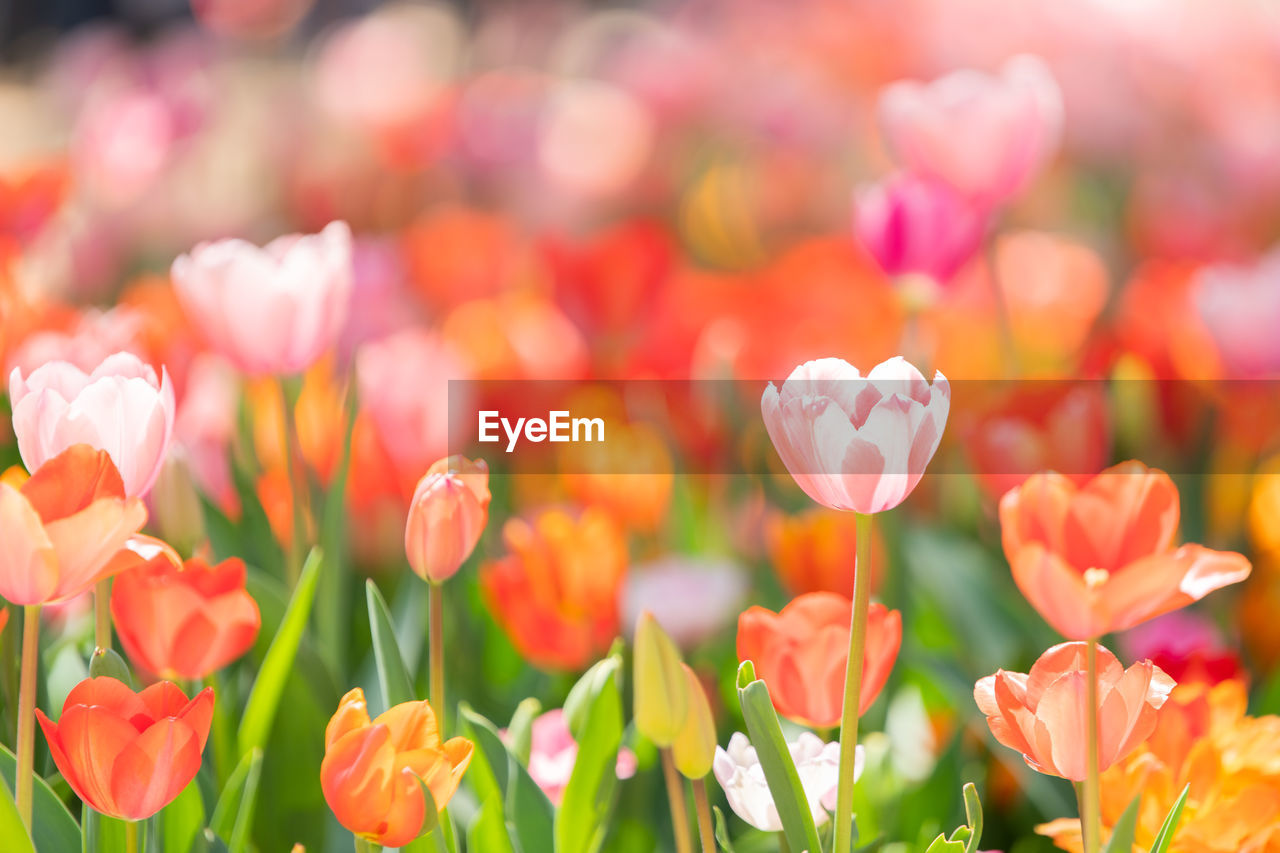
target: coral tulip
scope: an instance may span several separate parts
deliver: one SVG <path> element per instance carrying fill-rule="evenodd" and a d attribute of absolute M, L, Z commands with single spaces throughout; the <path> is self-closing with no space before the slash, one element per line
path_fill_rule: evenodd
<path fill-rule="evenodd" d="M 834 593 L 820 592 L 799 596 L 777 613 L 755 606 L 740 614 L 736 646 L 739 660 L 752 660 L 757 676 L 767 684 L 775 707 L 781 715 L 815 728 L 828 728 L 840 723 L 848 652 L 852 604 L 848 598 Z M 869 607 L 859 715 L 866 712 L 886 682 L 898 654 L 902 635 L 901 614 L 874 603 Z"/>
<path fill-rule="evenodd" d="M 89 374 L 66 362 L 49 362 L 24 377 L 17 367 L 10 376 L 9 390 L 13 406 L 13 425 L 23 463 L 32 471 L 74 444 L 85 444 L 107 451 L 121 476 L 127 496 L 145 496 L 158 474 L 173 432 L 175 408 L 174 392 L 167 373 L 163 368 L 158 379 L 154 370 L 131 353 L 120 352 L 110 356 Z"/>
<path fill-rule="evenodd" d="M 118 576 L 112 586 L 111 613 L 124 650 L 136 665 L 163 678 L 198 680 L 236 660 L 253 646 L 261 624 L 258 606 L 245 588 L 246 570 L 244 562 L 236 557 L 211 567 L 199 558 L 188 559 L 180 569 L 167 559 L 161 556 Z"/>
<path fill-rule="evenodd" d="M 523 657 L 541 669 L 576 670 L 583 668 L 609 647 L 619 630 L 618 595 L 627 566 L 626 543 L 619 528 L 603 510 L 589 507 L 576 518 L 561 510 L 547 510 L 531 521 L 510 519 L 502 531 L 510 554 L 481 568 L 480 582 L 487 604 Z"/>
<path fill-rule="evenodd" d="M 19 489 L 0 482 L 0 569 L 0 596 L 18 605 L 48 604 L 68 600 L 92 588 L 96 582 L 140 560 L 128 549 L 141 546 L 146 537 L 134 537 L 148 517 L 141 499 L 125 496 L 123 483 L 108 454 L 79 443 L 46 461 Z"/>
<path fill-rule="evenodd" d="M 420 784 L 426 785 L 438 809 L 443 809 L 451 799 L 471 759 L 475 744 L 459 736 L 442 742 L 435 712 L 427 701 L 412 701 L 395 705 L 371 721 L 362 689 L 356 687 L 343 697 L 325 732 L 326 750 L 320 773 L 322 789 L 327 802 L 341 824 L 362 838 L 387 847 L 403 847 L 421 834 L 426 807 Z"/>
<path fill-rule="evenodd" d="M 1130 628 L 1154 617 L 1182 607 L 1221 587 L 1243 580 L 1252 570 L 1249 561 L 1239 553 L 1214 551 L 1196 544 L 1172 546 L 1180 515 L 1178 490 L 1167 474 L 1133 461 L 1109 468 L 1079 487 L 1063 476 L 1052 472 L 1037 474 L 1004 496 L 999 507 L 1004 549 L 1018 588 L 1048 623 L 1069 639 L 1087 639 Z"/>
<path fill-rule="evenodd" d="M 490 497 L 487 466 L 483 460 L 472 461 L 461 456 L 452 456 L 435 462 L 418 484 L 411 503 L 405 530 L 405 550 L 411 567 L 418 576 L 430 582 L 439 583 L 453 576 L 473 551 L 486 524 Z"/>
<path fill-rule="evenodd" d="M 299 373 L 316 361 L 336 340 L 346 319 L 353 276 L 351 231 L 344 222 L 333 222 L 318 234 L 283 236 L 260 248 L 237 238 L 201 244 L 174 260 L 171 272 L 180 302 L 189 317 L 217 351 L 231 360 L 239 369 L 251 375 Z"/>
<path fill-rule="evenodd" d="M 952 277 L 979 250 L 986 228 L 987 214 L 944 183 L 903 172 L 875 184 L 860 188 L 856 195 L 854 228 L 858 240 L 888 275 L 895 277 L 916 274 L 929 277 L 938 285 L 946 285 Z"/>
<path fill-rule="evenodd" d="M 977 681 L 973 695 L 998 742 L 1023 754 L 1026 763 L 1036 771 L 1079 782 L 1085 780 L 1087 768 L 1087 723 L 1090 713 L 1087 702 L 1086 642 L 1068 642 L 1047 649 L 1027 674 L 1002 671 Z M 1174 681 L 1148 660 L 1126 668 L 1107 650 L 1099 646 L 1098 692 L 1099 770 L 1104 770 L 1123 758 L 1151 735 L 1157 723 L 1157 712 L 1174 688 Z"/>
<path fill-rule="evenodd" d="M 1024 54 L 1007 60 L 997 75 L 962 69 L 926 84 L 903 80 L 884 89 L 879 100 L 879 115 L 882 131 L 896 159 L 914 172 L 942 181 L 974 200 L 995 205 L 1020 192 L 1055 153 L 1062 132 L 1063 116 L 1062 96 L 1052 73 L 1042 59 Z"/>
<path fill-rule="evenodd" d="M 206 688 L 189 701 L 181 689 L 171 682 L 161 681 L 137 693 L 115 678 L 100 677 L 83 680 L 68 695 L 56 724 L 39 710 L 35 712 L 58 770 L 77 795 L 97 812 L 126 820 L 145 820 L 167 805 L 190 783 L 198 771 L 213 715 L 214 689 Z"/>
<path fill-rule="evenodd" d="M 761 399 L 762 413 L 770 439 L 794 479 L 810 498 L 829 508 L 869 514 L 891 509 L 901 503 L 918 483 L 939 444 L 950 407 L 950 385 L 939 371 L 931 386 L 916 368 L 899 356 L 875 366 L 865 378 L 857 368 L 838 358 L 827 358 L 803 363 L 792 372 L 779 390 L 771 383 Z"/>

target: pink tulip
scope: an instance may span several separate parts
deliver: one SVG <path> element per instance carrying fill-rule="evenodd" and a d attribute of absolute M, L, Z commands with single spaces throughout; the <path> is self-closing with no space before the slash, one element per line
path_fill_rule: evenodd
<path fill-rule="evenodd" d="M 1226 368 L 1234 378 L 1256 378 L 1280 372 L 1280 336 L 1276 332 L 1280 317 L 1280 248 L 1276 248 L 1250 266 L 1221 264 L 1204 268 L 1198 274 L 1192 292 L 1195 305 L 1201 319 L 1214 339 Z"/>
<path fill-rule="evenodd" d="M 405 533 L 405 549 L 411 568 L 421 579 L 438 584 L 453 576 L 473 551 L 487 522 L 490 497 L 487 466 L 483 460 L 472 461 L 461 456 L 452 456 L 435 462 L 418 484 L 410 505 Z"/>
<path fill-rule="evenodd" d="M 1062 133 L 1063 106 L 1060 88 L 1045 63 L 1034 56 L 1022 55 L 1007 60 L 997 75 L 962 69 L 926 84 L 900 80 L 882 92 L 878 108 L 882 130 L 897 160 L 912 171 L 945 182 L 964 195 L 986 204 L 996 205 L 1019 193 L 1055 153 Z"/>
<path fill-rule="evenodd" d="M 771 383 L 762 397 L 762 413 L 769 436 L 792 477 L 811 499 L 832 509 L 874 513 L 893 508 L 903 501 L 917 484 L 939 444 L 950 408 L 950 385 L 939 371 L 931 384 L 903 357 L 896 357 L 874 367 L 866 377 L 842 359 L 828 358 L 807 362 L 797 367 L 779 389 Z"/>
<path fill-rule="evenodd" d="M 531 728 L 531 747 L 528 769 L 530 776 L 555 805 L 560 803 L 576 762 L 578 751 L 578 744 L 573 738 L 563 711 L 559 708 L 545 712 L 533 720 Z M 625 779 L 634 775 L 636 768 L 636 759 L 633 753 L 624 747 L 620 749 L 615 762 L 615 773 L 618 779 Z"/>
<path fill-rule="evenodd" d="M 240 370 L 253 375 L 299 373 L 315 362 L 337 339 L 346 320 L 352 285 L 352 234 L 345 222 L 333 222 L 318 234 L 283 236 L 260 248 L 237 238 L 201 244 L 174 260 L 171 271 L 178 298 L 189 317 L 216 350 L 230 359 Z"/>
<path fill-rule="evenodd" d="M 9 390 L 13 408 L 13 426 L 23 464 L 32 472 L 41 467 L 45 462 L 75 444 L 85 444 L 108 453 L 121 475 L 127 496 L 145 496 L 157 476 L 173 432 L 175 406 L 174 393 L 167 371 L 162 368 L 160 379 L 152 368 L 130 353 L 122 352 L 109 356 L 89 374 L 68 362 L 54 361 L 41 366 L 24 378 L 20 367 L 11 372 Z"/>
<path fill-rule="evenodd" d="M 855 207 L 855 231 L 858 239 L 888 275 L 896 277 L 914 273 L 931 277 L 939 284 L 945 284 L 974 254 L 982 243 L 986 222 L 985 212 L 945 184 L 909 173 L 900 173 L 880 182 L 858 189 Z"/>

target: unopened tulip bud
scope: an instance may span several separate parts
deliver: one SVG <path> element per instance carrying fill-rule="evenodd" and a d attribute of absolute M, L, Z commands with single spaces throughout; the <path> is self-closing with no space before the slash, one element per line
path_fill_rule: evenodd
<path fill-rule="evenodd" d="M 405 533 L 405 550 L 412 569 L 420 578 L 438 584 L 455 574 L 474 549 L 486 523 L 490 498 L 487 467 L 483 460 L 472 461 L 460 456 L 452 456 L 435 462 L 418 484 L 410 507 Z"/>
<path fill-rule="evenodd" d="M 155 525 L 161 539 L 171 544 L 179 553 L 190 554 L 205 538 L 203 511 L 187 459 L 181 448 L 174 446 L 163 462 L 150 494 L 151 519 Z"/>
<path fill-rule="evenodd" d="M 690 703 L 688 685 L 678 650 L 651 613 L 645 612 L 641 616 L 636 630 L 634 656 L 634 683 L 635 721 L 637 730 L 659 747 L 670 747 L 681 733 Z"/>
<path fill-rule="evenodd" d="M 681 664 L 688 690 L 688 712 L 682 728 L 672 746 L 672 754 L 676 768 L 686 777 L 694 780 L 703 778 L 711 771 L 716 753 L 717 742 L 714 718 L 703 686 L 691 668 L 686 664 Z"/>

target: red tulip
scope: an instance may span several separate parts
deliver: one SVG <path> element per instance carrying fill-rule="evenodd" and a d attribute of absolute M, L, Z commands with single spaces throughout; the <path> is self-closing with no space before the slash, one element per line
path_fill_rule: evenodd
<path fill-rule="evenodd" d="M 181 689 L 171 682 L 161 681 L 137 693 L 115 678 L 100 677 L 83 680 L 67 695 L 59 721 L 55 723 L 39 710 L 35 712 L 56 765 L 68 784 L 85 803 L 101 813 L 126 820 L 147 819 L 171 802 L 198 773 L 213 714 L 214 696 L 212 688 L 206 688 L 189 701 Z"/>
<path fill-rule="evenodd" d="M 258 605 L 245 589 L 246 569 L 243 561 L 235 557 L 213 566 L 193 557 L 178 568 L 166 558 L 158 558 L 116 577 L 111 595 L 111 611 L 123 648 L 136 666 L 166 678 L 201 679 L 234 661 L 251 648 L 261 627 Z"/>

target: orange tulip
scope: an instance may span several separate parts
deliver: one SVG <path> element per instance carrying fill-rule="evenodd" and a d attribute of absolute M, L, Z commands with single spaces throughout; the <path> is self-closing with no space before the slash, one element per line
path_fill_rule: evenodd
<path fill-rule="evenodd" d="M 539 668 L 557 670 L 580 670 L 607 649 L 619 631 L 618 593 L 627 567 L 626 543 L 615 522 L 602 509 L 592 507 L 576 518 L 561 510 L 546 510 L 531 522 L 511 518 L 502 531 L 510 554 L 481 568 L 481 586 L 490 608 L 522 656 Z"/>
<path fill-rule="evenodd" d="M 471 759 L 475 744 L 458 736 L 442 743 L 435 713 L 427 701 L 414 701 L 397 704 L 371 721 L 362 689 L 356 687 L 344 696 L 326 729 L 326 751 L 321 767 L 321 783 L 325 799 L 341 824 L 358 836 L 386 847 L 402 847 L 420 835 L 427 808 L 418 780 L 428 787 L 438 809 L 443 809 L 451 799 Z"/>
<path fill-rule="evenodd" d="M 411 503 L 405 530 L 405 549 L 411 568 L 423 580 L 439 583 L 453 576 L 473 551 L 486 524 L 490 497 L 487 466 L 483 460 L 472 461 L 461 456 L 451 456 L 434 463 L 418 484 Z"/>
<path fill-rule="evenodd" d="M 1087 767 L 1087 703 L 1086 642 L 1069 642 L 1052 647 L 1043 654 L 1027 674 L 999 671 L 976 682 L 974 696 L 979 709 L 985 714 L 993 735 L 1000 743 L 1022 753 L 1027 764 L 1037 772 L 1083 782 Z M 1153 733 L 1158 711 L 1174 688 L 1174 681 L 1148 660 L 1126 669 L 1106 648 L 1098 647 L 1098 684 L 1099 770 L 1104 770 L 1125 757 Z"/>
<path fill-rule="evenodd" d="M 852 603 L 848 597 L 828 592 L 816 592 L 798 596 L 777 614 L 757 605 L 742 613 L 738 622 L 737 649 L 739 660 L 752 660 L 757 677 L 766 682 L 775 707 L 781 715 L 814 728 L 830 728 L 840 723 L 849 644 Z M 875 602 L 869 607 L 859 715 L 867 712 L 886 682 L 898 654 L 902 633 L 901 614 Z"/>
<path fill-rule="evenodd" d="M 794 516 L 774 513 L 767 518 L 765 528 L 766 545 L 773 568 L 784 586 L 793 595 L 801 595 L 808 592 L 829 591 L 852 597 L 855 572 L 856 536 L 856 519 L 853 514 L 815 507 Z M 873 531 L 870 587 L 873 594 L 879 586 L 879 567 L 884 564 L 882 544 Z"/>
<path fill-rule="evenodd" d="M 234 661 L 251 648 L 261 627 L 258 605 L 245 589 L 246 571 L 244 562 L 236 557 L 213 566 L 198 558 L 189 559 L 180 567 L 161 557 L 116 577 L 111 596 L 111 612 L 122 645 L 131 660 L 142 669 L 165 678 L 201 679 Z"/>
<path fill-rule="evenodd" d="M 19 489 L 0 481 L 0 542 L 0 595 L 14 604 L 27 605 L 53 603 L 69 599 L 93 587 L 96 582 L 139 561 L 126 550 L 146 539 L 134 536 L 148 516 L 139 498 L 126 498 L 122 479 L 107 453 L 77 444 L 47 461 Z"/>
<path fill-rule="evenodd" d="M 1089 639 L 1133 626 L 1196 601 L 1212 591 L 1244 579 L 1252 570 L 1249 561 L 1239 553 L 1214 551 L 1196 544 L 1172 546 L 1179 519 L 1178 489 L 1168 475 L 1132 461 L 1107 469 L 1080 487 L 1054 472 L 1036 474 L 1004 496 L 999 507 L 1005 553 L 1020 591 L 1052 627 L 1070 639 Z"/>
<path fill-rule="evenodd" d="M 189 701 L 181 689 L 171 682 L 161 681 L 137 693 L 115 678 L 101 677 L 82 680 L 68 695 L 57 724 L 37 709 L 36 714 L 58 769 L 76 794 L 88 805 L 104 814 L 127 820 L 140 820 L 150 817 L 173 800 L 198 773 L 213 714 L 214 696 L 212 688 L 206 688 Z"/>

